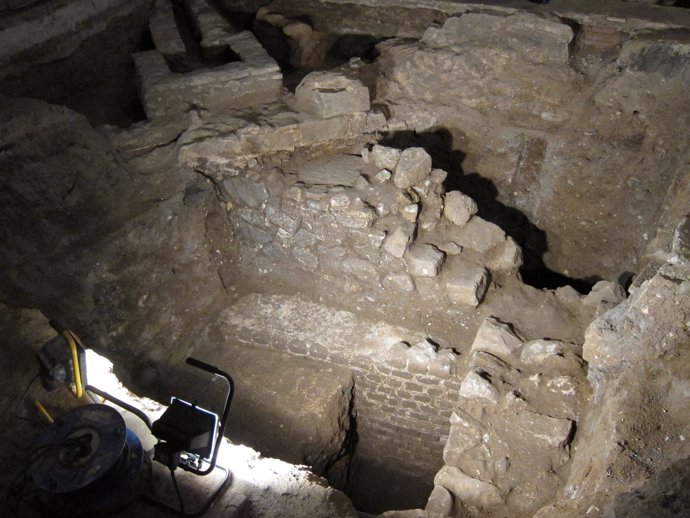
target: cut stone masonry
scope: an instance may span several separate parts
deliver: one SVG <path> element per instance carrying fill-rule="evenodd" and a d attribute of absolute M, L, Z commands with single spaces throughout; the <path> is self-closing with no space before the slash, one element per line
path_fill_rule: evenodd
<path fill-rule="evenodd" d="M 201 35 L 201 46 L 207 59 L 212 59 L 228 50 L 240 57 L 241 61 L 182 74 L 172 73 L 164 56 L 179 56 L 180 44 L 184 45 L 177 30 L 173 27 L 174 17 L 169 3 L 159 3 L 150 26 L 157 49 L 133 54 L 139 80 L 142 103 L 149 119 L 172 114 L 181 114 L 191 111 L 211 111 L 215 113 L 265 104 L 278 99 L 282 92 L 282 75 L 277 64 L 267 53 L 250 31 L 237 32 L 203 0 L 195 0 L 187 4 Z"/>
<path fill-rule="evenodd" d="M 469 220 L 461 225 L 441 219 L 422 225 L 420 214 L 429 206 L 437 207 L 439 216 L 444 205 L 443 187 L 437 182 L 444 174 L 432 174 L 430 156 L 420 147 L 402 151 L 378 145 L 362 153 L 368 160 L 355 156 L 338 156 L 303 165 L 292 180 L 277 170 L 270 174 L 251 172 L 223 179 L 222 185 L 233 210 L 231 215 L 239 235 L 266 256 L 292 261 L 301 269 L 332 277 L 347 276 L 363 290 L 382 287 L 403 293 L 417 292 L 420 284 L 427 286 L 424 295 L 444 298 L 453 304 L 478 307 L 487 291 L 492 271 L 496 273 L 514 272 L 521 264 L 520 248 L 496 226 L 471 213 L 476 211 L 476 204 L 468 197 L 458 192 L 447 193 L 444 214 L 457 210 L 455 203 L 459 199 L 470 215 L 455 221 Z M 387 161 L 393 181 L 380 179 L 376 158 L 384 155 L 402 157 L 394 168 L 392 159 Z M 395 182 L 402 171 L 405 176 L 412 168 L 416 169 L 414 184 Z"/>
<path fill-rule="evenodd" d="M 568 443 L 572 441 L 576 423 L 582 414 L 581 397 L 588 389 L 580 345 L 554 340 L 523 341 L 512 327 L 489 316 L 479 328 L 470 352 L 470 360 L 461 382 L 458 405 L 453 411 L 449 438 L 445 445 L 443 456 L 445 465 L 437 474 L 434 480 L 436 486 L 428 502 L 427 510 L 449 516 L 483 516 L 488 512 L 500 512 L 501 506 L 507 505 L 528 514 L 541 507 L 563 483 L 564 467 L 570 458 Z"/>

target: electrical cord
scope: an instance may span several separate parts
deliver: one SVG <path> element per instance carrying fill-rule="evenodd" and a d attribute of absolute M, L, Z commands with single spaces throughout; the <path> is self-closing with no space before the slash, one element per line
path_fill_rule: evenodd
<path fill-rule="evenodd" d="M 38 373 L 33 377 L 31 378 L 24 388 L 21 394 L 20 399 L 17 405 L 13 414 L 13 418 L 14 418 L 30 422 L 36 424 L 41 424 L 40 421 L 19 414 L 29 391 L 40 375 Z"/>
<path fill-rule="evenodd" d="M 181 492 L 178 485 L 175 473 L 175 468 L 171 467 L 170 470 L 172 481 L 178 498 L 179 506 L 179 512 L 183 515 L 185 515 L 184 504 Z"/>
<path fill-rule="evenodd" d="M 224 474 L 224 478 L 202 507 L 196 511 L 192 512 L 185 512 L 182 506 L 182 499 L 181 492 L 178 487 L 176 477 L 174 473 L 174 469 L 171 469 L 171 475 L 175 488 L 177 492 L 180 505 L 180 509 L 163 501 L 160 500 L 150 492 L 144 495 L 145 500 L 161 508 L 187 518 L 197 518 L 202 516 L 206 513 L 225 490 L 231 481 L 231 471 L 221 466 L 217 465 L 214 467 L 218 469 Z M 153 479 L 153 460 L 148 460 L 149 469 L 150 483 Z"/>
<path fill-rule="evenodd" d="M 44 457 L 50 453 L 57 444 L 55 443 L 50 443 L 37 447 L 32 451 L 26 464 L 13 480 L 7 491 L 4 499 L 7 506 L 8 514 L 20 518 L 25 516 L 22 512 L 22 504 L 26 503 L 29 499 L 29 495 L 27 495 L 27 488 L 31 479 L 30 472 L 33 466 Z"/>

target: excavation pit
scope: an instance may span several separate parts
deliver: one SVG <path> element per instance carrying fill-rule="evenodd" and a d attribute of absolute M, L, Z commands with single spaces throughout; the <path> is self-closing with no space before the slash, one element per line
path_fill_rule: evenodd
<path fill-rule="evenodd" d="M 647 494 L 687 457 L 686 351 L 687 339 L 687 128 L 690 112 L 685 93 L 690 70 L 687 10 L 615 2 L 607 13 L 563 2 L 519 8 L 431 2 L 423 9 L 336 2 L 204 2 L 106 2 L 95 11 L 66 0 L 49 12 L 41 2 L 9 11 L 0 1 L 1 21 L 12 18 L 30 39 L 3 23 L 0 33 L 0 176 L 0 297 L 5 334 L 17 337 L 15 372 L 3 365 L 16 400 L 34 365 L 30 353 L 46 335 L 19 307 L 66 319 L 88 344 L 114 360 L 118 374 L 134 389 L 165 404 L 172 393 L 190 398 L 203 386 L 200 404 L 212 407 L 220 392 L 214 384 L 186 373 L 183 361 L 192 354 L 220 366 L 237 377 L 237 396 L 226 435 L 267 455 L 310 467 L 325 516 L 355 516 L 346 493 L 363 516 L 408 508 L 422 516 L 571 516 L 629 509 L 636 486 Z M 299 507 L 300 491 L 255 480 L 247 486 L 246 516 L 318 516 Z M 8 447 L 27 452 L 20 440 L 36 430 L 28 428 L 7 438 Z M 50 14 L 52 33 L 32 33 L 32 28 Z M 22 401 L 22 418 L 33 416 Z M 95 69 L 107 72 L 93 83 Z"/>

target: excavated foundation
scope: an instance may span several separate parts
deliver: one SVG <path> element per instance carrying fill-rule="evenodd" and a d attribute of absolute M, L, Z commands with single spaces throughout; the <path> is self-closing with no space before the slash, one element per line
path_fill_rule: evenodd
<path fill-rule="evenodd" d="M 238 389 L 226 436 L 267 456 L 304 466 L 350 498 L 319 488 L 312 499 L 287 489 L 266 504 L 271 481 L 244 483 L 214 510 L 234 516 L 350 516 L 416 509 L 398 516 L 625 516 L 627 512 L 649 512 L 687 457 L 688 327 L 688 148 L 690 49 L 687 9 L 616 2 L 587 8 L 569 3 L 504 5 L 445 2 L 296 2 L 116 1 L 86 7 L 64 2 L 0 2 L 0 289 L 2 321 L 14 367 L 3 367 L 13 390 L 1 401 L 5 415 L 31 416 L 25 398 L 46 398 L 38 387 L 21 388 L 34 369 L 30 354 L 51 334 L 42 316 L 67 320 L 89 346 L 110 358 L 119 377 L 131 390 L 166 404 L 172 394 L 213 408 L 223 389 L 187 371 L 183 360 L 195 355 L 232 374 Z M 39 427 L 14 418 L 3 441 L 19 459 Z M 32 512 L 31 500 L 12 497 L 19 511 Z M 62 412 L 72 404 L 58 397 L 51 408 Z M 648 508 L 632 497 L 646 494 Z M 680 493 L 672 508 L 684 509 Z"/>

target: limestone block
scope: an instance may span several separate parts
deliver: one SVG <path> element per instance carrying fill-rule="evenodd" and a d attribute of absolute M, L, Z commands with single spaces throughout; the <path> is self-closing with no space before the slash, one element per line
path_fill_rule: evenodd
<path fill-rule="evenodd" d="M 294 245 L 299 247 L 306 248 L 316 244 L 317 238 L 314 234 L 305 228 L 301 228 L 293 235 L 293 241 Z"/>
<path fill-rule="evenodd" d="M 258 207 L 268 199 L 268 193 L 264 184 L 255 182 L 249 179 L 242 177 L 234 177 L 223 181 L 222 186 L 228 193 L 236 204 L 241 205 L 245 205 L 251 207 Z"/>
<path fill-rule="evenodd" d="M 598 316 L 625 300 L 625 293 L 623 289 L 617 282 L 603 281 L 598 281 L 592 288 L 589 293 L 582 300 L 582 304 L 584 308 L 593 308 L 595 312 L 595 316 Z"/>
<path fill-rule="evenodd" d="M 476 479 L 467 475 L 458 468 L 447 466 L 443 466 L 436 475 L 434 479 L 434 484 L 445 488 L 451 492 L 459 501 L 468 506 L 473 506 L 483 508 L 499 505 L 503 503 L 503 499 L 497 487 L 493 484 Z"/>
<path fill-rule="evenodd" d="M 355 180 L 355 184 L 354 187 L 358 190 L 362 191 L 366 191 L 370 186 L 369 182 L 366 177 L 365 177 L 361 175 Z"/>
<path fill-rule="evenodd" d="M 399 291 L 408 293 L 414 291 L 415 285 L 411 276 L 405 273 L 392 273 L 387 274 L 383 279 L 382 282 L 383 287 L 387 290 Z"/>
<path fill-rule="evenodd" d="M 436 485 L 432 491 L 427 502 L 425 509 L 428 512 L 436 513 L 442 516 L 451 516 L 453 505 L 453 498 L 450 492 L 442 486 Z"/>
<path fill-rule="evenodd" d="M 396 186 L 401 189 L 407 189 L 427 178 L 431 170 L 432 161 L 430 156 L 423 148 L 415 147 L 405 149 L 401 154 L 396 168 L 393 180 Z"/>
<path fill-rule="evenodd" d="M 353 155 L 333 155 L 311 161 L 301 166 L 298 172 L 298 179 L 308 185 L 323 186 L 353 187 L 361 174 L 361 170 L 363 166 L 360 158 Z"/>
<path fill-rule="evenodd" d="M 260 227 L 265 227 L 265 219 L 260 211 L 252 209 L 245 207 L 240 207 L 237 211 L 237 213 L 241 219 L 255 226 Z"/>
<path fill-rule="evenodd" d="M 507 237 L 504 241 L 493 249 L 487 261 L 487 265 L 491 270 L 501 272 L 509 272 L 516 271 L 523 263 L 523 253 L 521 248 L 511 237 Z"/>
<path fill-rule="evenodd" d="M 353 275 L 363 281 L 371 283 L 377 283 L 378 279 L 379 273 L 375 266 L 370 262 L 364 259 L 353 257 L 347 257 L 342 262 L 342 269 L 344 273 Z"/>
<path fill-rule="evenodd" d="M 351 131 L 359 129 L 357 122 L 346 116 L 337 116 L 325 120 L 319 119 L 311 119 L 302 121 L 297 124 L 300 131 L 302 145 L 310 145 L 321 142 L 332 140 L 341 140 L 352 136 Z"/>
<path fill-rule="evenodd" d="M 436 358 L 432 359 L 428 364 L 428 374 L 444 379 L 450 378 L 452 373 L 453 361 L 449 356 L 439 354 Z"/>
<path fill-rule="evenodd" d="M 462 251 L 462 247 L 451 241 L 449 242 L 441 243 L 437 244 L 437 247 L 448 255 L 454 256 L 460 254 Z"/>
<path fill-rule="evenodd" d="M 370 153 L 370 157 L 376 167 L 380 169 L 386 169 L 390 171 L 394 171 L 399 161 L 401 153 L 399 149 L 381 145 L 374 145 Z"/>
<path fill-rule="evenodd" d="M 380 249 L 386 236 L 386 232 L 373 229 L 366 229 L 362 230 L 354 229 L 348 232 L 350 237 L 352 238 L 355 244 L 359 244 L 369 248 Z"/>
<path fill-rule="evenodd" d="M 412 203 L 414 204 L 409 204 L 402 207 L 401 214 L 404 220 L 414 224 L 417 220 L 419 212 L 419 205 Z"/>
<path fill-rule="evenodd" d="M 174 16 L 171 3 L 167 1 L 157 1 L 155 13 L 151 17 L 149 21 L 149 29 L 156 48 L 163 54 L 174 58 L 185 54 L 186 48 L 178 30 Z"/>
<path fill-rule="evenodd" d="M 430 179 L 434 184 L 439 185 L 443 183 L 446 179 L 448 174 L 447 172 L 441 169 L 433 169 L 430 174 Z"/>
<path fill-rule="evenodd" d="M 444 254 L 434 246 L 429 244 L 414 244 L 408 251 L 408 274 L 418 277 L 434 277 L 438 275 L 444 260 Z"/>
<path fill-rule="evenodd" d="M 481 253 L 486 253 L 496 246 L 502 243 L 505 239 L 505 234 L 502 229 L 496 225 L 485 220 L 477 216 L 473 216 L 469 222 L 462 227 L 452 226 L 447 229 L 447 236 L 449 240 L 465 248 L 469 248 Z"/>
<path fill-rule="evenodd" d="M 293 185 L 284 192 L 284 198 L 295 202 L 300 203 L 304 202 L 306 198 L 306 194 L 304 189 L 299 187 L 298 185 Z"/>
<path fill-rule="evenodd" d="M 477 213 L 478 209 L 476 202 L 470 197 L 458 191 L 451 191 L 445 194 L 444 201 L 445 203 L 443 211 L 443 216 L 457 226 L 462 226 L 466 224 L 473 215 Z"/>
<path fill-rule="evenodd" d="M 570 441 L 573 424 L 572 420 L 552 417 L 525 410 L 516 414 L 511 420 L 512 424 L 523 433 L 531 437 L 535 440 L 555 448 L 563 447 Z"/>
<path fill-rule="evenodd" d="M 264 244 L 269 243 L 274 240 L 269 233 L 262 229 L 256 227 L 250 223 L 246 221 L 240 221 L 239 226 L 239 232 L 242 237 L 254 243 Z"/>
<path fill-rule="evenodd" d="M 531 341 L 525 343 L 522 349 L 521 356 L 521 360 L 526 363 L 533 364 L 540 364 L 549 358 L 555 356 L 561 357 L 565 354 L 573 351 L 576 346 L 568 343 L 557 340 L 545 339 L 539 339 Z"/>
<path fill-rule="evenodd" d="M 487 317 L 482 323 L 478 330 L 471 348 L 472 353 L 479 351 L 487 352 L 497 357 L 508 361 L 513 354 L 522 346 L 523 342 L 513 331 L 510 326 L 499 321 L 493 317 Z"/>
<path fill-rule="evenodd" d="M 379 184 L 383 184 L 390 180 L 392 176 L 392 172 L 390 170 L 386 169 L 381 169 L 379 172 L 374 175 L 372 179 L 375 183 Z"/>
<path fill-rule="evenodd" d="M 328 275 L 341 276 L 342 274 L 342 261 L 347 252 L 347 248 L 336 246 L 331 246 L 321 243 L 316 247 L 319 264 L 319 268 Z"/>
<path fill-rule="evenodd" d="M 375 211 L 368 207 L 361 207 L 353 210 L 338 212 L 336 216 L 338 224 L 351 229 L 363 229 L 371 227 L 376 217 Z"/>
<path fill-rule="evenodd" d="M 291 217 L 283 212 L 276 205 L 268 205 L 265 210 L 266 218 L 267 222 L 278 226 L 282 230 L 292 237 L 297 231 L 300 224 L 300 219 Z"/>
<path fill-rule="evenodd" d="M 480 13 L 470 13 L 448 19 L 441 29 L 428 30 L 423 37 L 424 43 L 434 47 L 458 47 L 462 48 L 473 47 L 492 49 L 499 51 L 510 50 L 512 59 L 519 59 L 534 63 L 567 63 L 569 56 L 569 44 L 573 37 L 573 31 L 569 26 L 563 23 L 546 19 L 537 15 L 519 12 L 506 17 Z"/>
<path fill-rule="evenodd" d="M 460 467 L 460 462 L 463 454 L 480 443 L 482 438 L 482 430 L 479 422 L 460 409 L 456 409 L 451 416 L 451 426 L 450 433 L 443 452 L 443 459 L 445 464 L 456 467 Z"/>
<path fill-rule="evenodd" d="M 388 364 L 396 368 L 404 369 L 407 365 L 407 357 L 406 353 L 409 348 L 408 344 L 404 342 L 397 342 L 389 347 L 384 356 Z"/>
<path fill-rule="evenodd" d="M 461 387 L 459 392 L 460 396 L 470 399 L 485 399 L 493 403 L 497 403 L 499 398 L 499 391 L 492 385 L 490 381 L 473 371 L 467 373 L 461 384 Z"/>
<path fill-rule="evenodd" d="M 291 254 L 294 259 L 298 262 L 300 266 L 307 270 L 312 271 L 316 270 L 319 266 L 318 257 L 308 249 L 298 247 L 294 247 Z"/>
<path fill-rule="evenodd" d="M 312 72 L 305 77 L 297 87 L 295 93 L 295 102 L 298 109 L 322 119 L 326 119 L 340 115 L 368 111 L 370 106 L 368 89 L 361 81 L 349 78 L 341 74 L 330 72 Z"/>
<path fill-rule="evenodd" d="M 330 207 L 336 210 L 340 210 L 348 208 L 351 205 L 352 201 L 349 196 L 349 195 L 343 192 L 339 192 L 332 195 L 329 200 Z"/>
<path fill-rule="evenodd" d="M 348 231 L 338 224 L 336 217 L 326 213 L 321 215 L 308 224 L 311 232 L 321 241 L 334 244 L 341 244 L 347 237 Z"/>
<path fill-rule="evenodd" d="M 406 354 L 405 352 L 408 362 L 408 370 L 417 373 L 422 374 L 426 373 L 430 362 L 437 357 L 436 350 L 436 346 L 427 340 L 415 344 L 406 350 Z"/>
<path fill-rule="evenodd" d="M 405 252 L 406 252 L 412 241 L 414 232 L 414 227 L 410 225 L 400 226 L 384 240 L 383 245 L 384 250 L 394 257 L 402 258 Z"/>
<path fill-rule="evenodd" d="M 480 266 L 470 263 L 462 261 L 453 261 L 451 264 L 450 261 L 444 269 L 445 287 L 446 293 L 450 301 L 454 304 L 461 304 L 476 307 L 481 303 L 488 287 L 489 281 L 489 275 L 487 270 Z"/>

